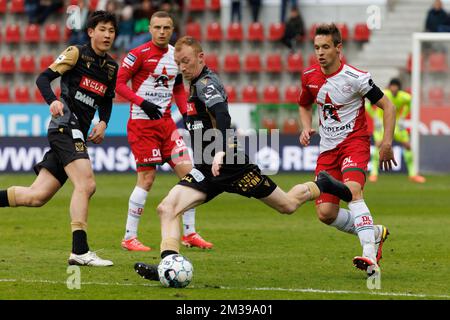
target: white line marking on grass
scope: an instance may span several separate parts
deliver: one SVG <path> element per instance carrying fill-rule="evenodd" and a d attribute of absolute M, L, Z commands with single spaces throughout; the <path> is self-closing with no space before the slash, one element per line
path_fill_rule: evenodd
<path fill-rule="evenodd" d="M 331 290 L 307 288 L 284 288 L 262 287 L 258 288 L 228 287 L 221 286 L 214 288 L 225 290 L 234 290 L 257 291 L 277 291 L 292 292 L 311 293 L 338 294 L 346 295 L 350 294 L 363 295 L 385 296 L 396 297 L 426 298 L 433 298 L 450 299 L 450 295 L 428 294 L 401 293 L 395 292 L 364 291 Z M 153 287 L 160 287 L 160 283 L 141 283 L 143 284 L 135 283 L 101 282 L 82 282 L 81 285 L 117 286 L 130 286 Z M 13 282 L 36 283 L 66 285 L 66 282 L 62 281 L 58 281 L 41 279 L 0 279 L 0 282 Z M 189 286 L 193 289 L 204 289 L 207 287 L 203 287 Z"/>

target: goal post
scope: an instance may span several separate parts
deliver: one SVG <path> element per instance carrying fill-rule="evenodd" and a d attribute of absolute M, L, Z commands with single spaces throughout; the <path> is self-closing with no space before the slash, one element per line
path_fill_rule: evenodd
<path fill-rule="evenodd" d="M 423 99 L 421 96 L 423 85 L 423 81 L 422 77 L 425 70 L 422 70 L 423 46 L 424 42 L 438 43 L 445 42 L 450 43 L 450 32 L 437 33 L 423 32 L 418 33 L 413 33 L 412 40 L 412 53 L 411 76 L 411 88 L 412 92 L 411 111 L 411 145 L 414 156 L 414 168 L 417 173 L 420 169 L 420 117 L 421 113 L 420 110 Z M 444 87 L 448 87 L 449 82 L 444 81 Z"/>

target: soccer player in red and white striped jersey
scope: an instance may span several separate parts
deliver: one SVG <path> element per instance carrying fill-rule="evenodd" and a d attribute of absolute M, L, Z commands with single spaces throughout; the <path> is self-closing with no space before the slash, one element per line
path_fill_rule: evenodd
<path fill-rule="evenodd" d="M 367 131 L 364 100 L 367 98 L 372 103 L 384 110 L 384 134 L 380 149 L 380 165 L 386 170 L 390 170 L 396 162 L 393 155 L 392 142 L 395 123 L 395 108 L 379 88 L 374 83 L 369 73 L 343 63 L 340 59 L 342 44 L 341 34 L 335 24 L 324 24 L 317 27 L 314 42 L 314 48 L 318 63 L 306 69 L 302 75 L 302 90 L 298 101 L 302 128 L 300 143 L 306 147 L 315 131 L 312 127 L 312 104 L 317 103 L 319 116 L 320 152 L 316 168 L 316 174 L 324 170 L 347 185 L 352 192 L 353 198 L 346 209 L 340 207 L 338 198 L 329 194 L 322 194 L 316 201 L 317 214 L 321 221 L 338 229 L 358 236 L 363 249 L 363 254 L 354 258 L 353 262 L 356 267 L 366 271 L 369 275 L 379 272 L 379 263 L 383 244 L 388 234 L 387 227 L 380 225 L 374 225 L 370 211 L 363 198 L 363 189 L 366 179 L 367 165 L 370 159 L 370 137 Z"/>

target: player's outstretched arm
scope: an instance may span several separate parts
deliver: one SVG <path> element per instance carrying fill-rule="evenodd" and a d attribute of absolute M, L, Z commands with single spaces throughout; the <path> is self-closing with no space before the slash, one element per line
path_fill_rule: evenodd
<path fill-rule="evenodd" d="M 384 94 L 376 103 L 377 107 L 383 109 L 383 120 L 384 134 L 383 139 L 380 146 L 380 165 L 383 170 L 392 170 L 392 164 L 397 165 L 397 163 L 394 157 L 392 148 L 392 144 L 395 127 L 396 111 L 395 107 Z"/>

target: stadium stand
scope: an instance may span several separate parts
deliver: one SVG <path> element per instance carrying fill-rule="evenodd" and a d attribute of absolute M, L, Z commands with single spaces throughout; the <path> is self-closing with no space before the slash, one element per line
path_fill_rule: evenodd
<path fill-rule="evenodd" d="M 223 33 L 222 28 L 220 24 L 216 22 L 212 22 L 207 25 L 207 29 L 206 38 L 207 41 L 218 42 L 222 41 L 223 37 Z"/>
<path fill-rule="evenodd" d="M 244 102 L 251 103 L 255 103 L 259 102 L 259 96 L 257 88 L 255 85 L 245 85 L 242 90 L 242 101 Z"/>

